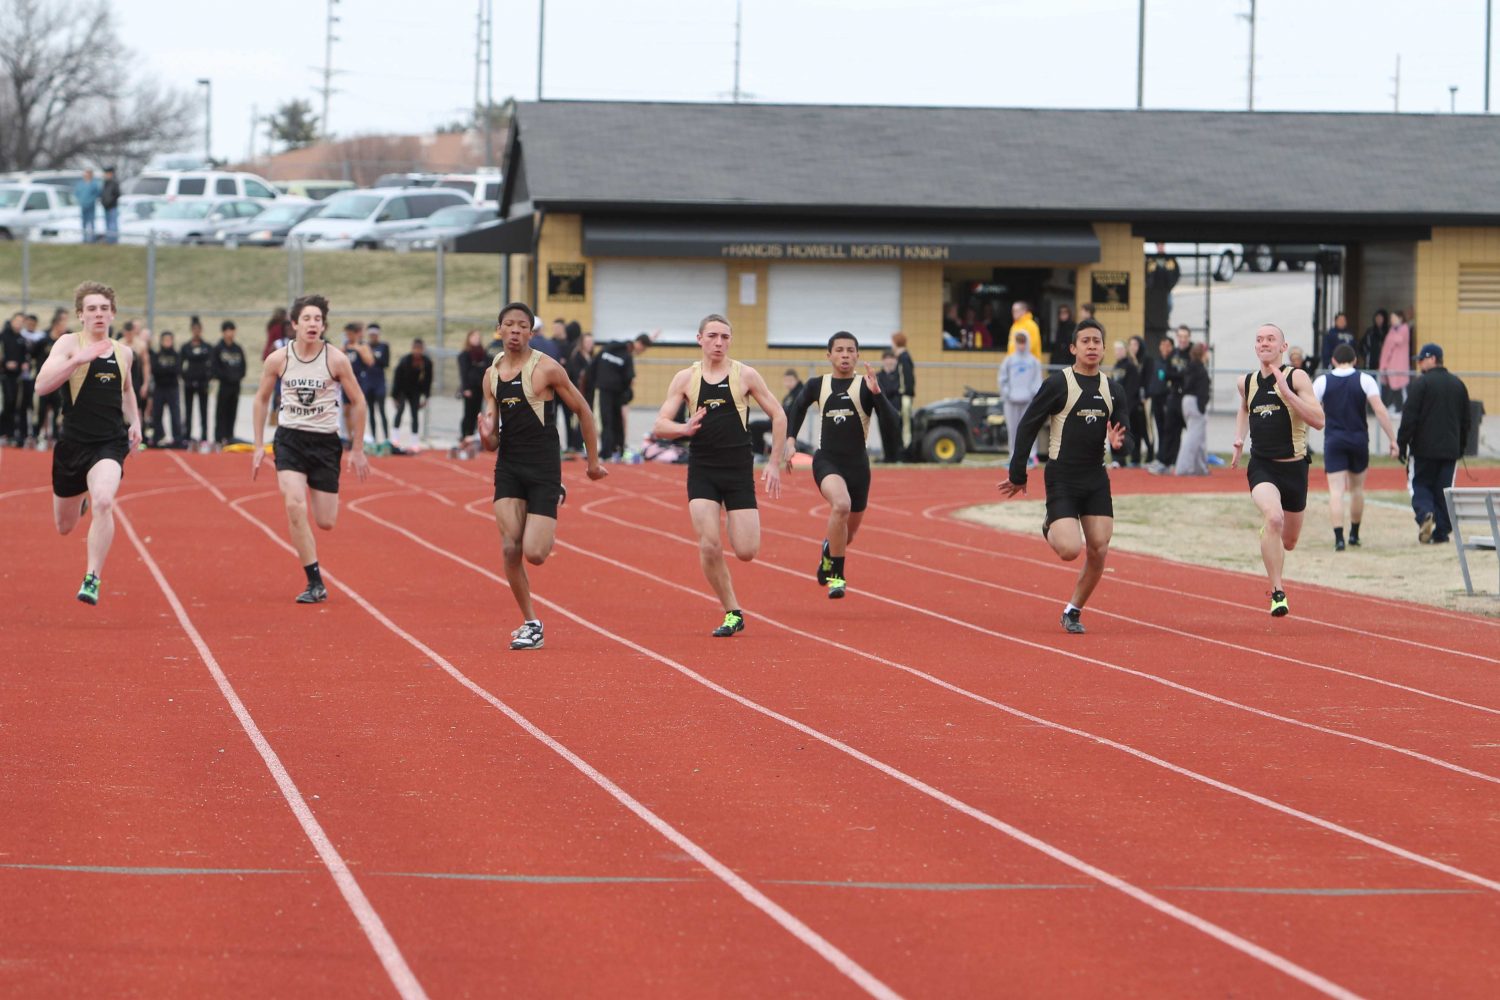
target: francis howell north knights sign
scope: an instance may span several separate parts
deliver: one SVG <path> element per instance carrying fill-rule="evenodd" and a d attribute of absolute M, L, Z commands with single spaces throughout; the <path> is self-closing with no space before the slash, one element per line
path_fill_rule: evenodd
<path fill-rule="evenodd" d="M 747 242 L 722 244 L 720 256 L 727 259 L 845 260 L 856 261 L 945 261 L 952 258 L 952 248 L 946 245 L 879 243 L 812 243 Z"/>

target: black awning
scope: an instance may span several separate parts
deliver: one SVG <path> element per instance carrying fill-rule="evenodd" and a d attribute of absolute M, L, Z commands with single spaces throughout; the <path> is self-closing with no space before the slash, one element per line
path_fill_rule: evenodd
<path fill-rule="evenodd" d="M 727 259 L 812 261 L 978 262 L 1074 265 L 1097 262 L 1100 258 L 1100 245 L 1091 225 L 1009 226 L 990 224 L 919 224 L 851 222 L 847 220 L 776 222 L 718 219 L 675 220 L 653 217 L 585 216 L 583 223 L 583 253 L 590 257 L 706 257 Z"/>
<path fill-rule="evenodd" d="M 455 253 L 529 254 L 533 247 L 533 216 L 529 213 L 472 230 L 455 238 L 453 247 Z"/>

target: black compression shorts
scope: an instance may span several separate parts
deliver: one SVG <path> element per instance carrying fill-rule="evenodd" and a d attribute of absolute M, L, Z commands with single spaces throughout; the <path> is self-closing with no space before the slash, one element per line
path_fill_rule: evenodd
<path fill-rule="evenodd" d="M 757 509 L 753 462 L 747 458 L 743 463 L 730 466 L 703 466 L 690 461 L 688 466 L 687 487 L 689 500 L 706 499 L 723 505 L 726 510 Z"/>
<path fill-rule="evenodd" d="M 321 433 L 286 427 L 277 427 L 273 440 L 276 471 L 290 471 L 305 474 L 309 488 L 323 493 L 338 494 L 340 471 L 343 456 L 342 443 L 337 433 Z"/>
<path fill-rule="evenodd" d="M 94 443 L 70 443 L 65 437 L 57 443 L 52 454 L 52 489 L 55 496 L 67 498 L 88 492 L 87 475 L 94 465 L 101 461 L 112 460 L 120 464 L 123 473 L 124 462 L 130 451 L 128 439 L 122 438 L 110 441 Z"/>
<path fill-rule="evenodd" d="M 533 463 L 507 461 L 497 461 L 494 477 L 494 499 L 520 499 L 525 501 L 528 516 L 540 516 L 556 519 L 563 491 L 560 461 Z"/>
<path fill-rule="evenodd" d="M 1267 460 L 1252 456 L 1247 467 L 1247 479 L 1252 490 L 1261 483 L 1269 483 L 1275 486 L 1280 493 L 1282 510 L 1286 513 L 1299 513 L 1305 511 L 1308 491 L 1309 463 L 1306 459 L 1286 461 Z"/>
<path fill-rule="evenodd" d="M 1327 473 L 1348 472 L 1357 474 L 1366 472 L 1369 464 L 1369 447 L 1367 438 L 1325 433 L 1323 447 L 1324 466 Z"/>
<path fill-rule="evenodd" d="M 821 449 L 814 453 L 812 467 L 815 482 L 820 488 L 824 479 L 832 474 L 842 477 L 847 487 L 851 503 L 850 509 L 851 513 L 861 513 L 867 508 L 871 474 L 868 461 L 841 459 L 829 456 Z"/>
<path fill-rule="evenodd" d="M 1084 466 L 1066 466 L 1052 460 L 1045 466 L 1044 477 L 1046 492 L 1046 516 L 1044 531 L 1056 520 L 1096 516 L 1113 517 L 1112 496 L 1107 468 L 1101 463 Z"/>

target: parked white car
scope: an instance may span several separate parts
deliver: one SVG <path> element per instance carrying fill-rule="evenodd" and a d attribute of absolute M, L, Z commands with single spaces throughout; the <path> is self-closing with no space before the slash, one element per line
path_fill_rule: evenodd
<path fill-rule="evenodd" d="M 121 239 L 139 243 L 154 237 L 157 243 L 199 244 L 213 242 L 215 232 L 227 223 L 254 218 L 266 208 L 263 202 L 242 198 L 208 199 L 188 198 L 168 202 L 159 206 L 150 217 L 120 223 Z"/>
<path fill-rule="evenodd" d="M 230 197 L 272 201 L 278 197 L 278 193 L 270 182 L 256 175 L 242 172 L 210 171 L 164 171 L 146 171 L 123 185 L 123 195 L 128 199 L 143 196 L 178 198 L 219 198 Z"/>
<path fill-rule="evenodd" d="M 420 226 L 425 219 L 440 209 L 450 206 L 472 204 L 470 197 L 460 191 L 438 188 L 385 188 L 343 192 L 329 198 L 323 211 L 293 227 L 286 238 L 288 243 L 298 243 L 310 249 L 376 249 L 385 240 L 402 231 Z"/>
<path fill-rule="evenodd" d="M 1179 267 L 1184 274 L 1204 272 L 1211 274 L 1215 280 L 1222 282 L 1232 281 L 1235 272 L 1245 261 L 1244 247 L 1240 244 L 1219 243 L 1146 243 L 1148 254 L 1172 256 L 1178 259 Z"/>
<path fill-rule="evenodd" d="M 0 240 L 14 239 L 24 230 L 34 230 L 48 223 L 68 217 L 78 218 L 79 210 L 71 188 L 29 182 L 0 185 Z M 103 214 L 97 212 L 101 228 Z"/>
<path fill-rule="evenodd" d="M 485 171 L 471 174 L 453 174 L 443 175 L 434 186 L 462 190 L 471 197 L 475 204 L 498 207 L 503 176 L 497 171 Z"/>
<path fill-rule="evenodd" d="M 32 231 L 32 237 L 38 242 L 68 244 L 78 244 L 84 242 L 80 214 L 75 210 L 62 217 L 51 220 Z M 153 198 L 140 198 L 128 204 L 122 202 L 119 208 L 119 222 L 122 227 L 130 221 L 149 218 L 158 207 L 166 203 L 165 199 Z M 105 236 L 103 211 L 96 212 L 96 239 L 104 240 Z M 122 234 L 121 242 L 125 241 Z"/>

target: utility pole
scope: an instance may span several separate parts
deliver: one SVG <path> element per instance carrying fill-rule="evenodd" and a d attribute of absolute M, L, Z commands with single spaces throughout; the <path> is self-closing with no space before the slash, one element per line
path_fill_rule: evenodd
<path fill-rule="evenodd" d="M 1492 9 L 1492 0 L 1486 0 L 1485 41 L 1485 49 L 1484 98 L 1483 103 L 1484 111 L 1487 115 L 1490 110 L 1491 45 Z"/>
<path fill-rule="evenodd" d="M 1401 69 L 1401 57 L 1399 53 L 1396 57 L 1395 71 L 1393 78 L 1394 89 L 1391 96 L 1394 98 L 1394 111 L 1399 114 L 1400 108 L 1400 91 Z"/>
<path fill-rule="evenodd" d="M 1247 21 L 1249 28 L 1249 64 L 1247 70 L 1248 92 L 1247 109 L 1253 112 L 1255 106 L 1254 102 L 1256 32 L 1256 0 L 1249 0 L 1250 8 L 1249 13 L 1238 15 Z"/>
<path fill-rule="evenodd" d="M 741 48 L 742 26 L 742 0 L 736 0 L 735 40 L 734 45 L 734 71 L 732 97 L 733 103 L 740 103 L 742 99 L 741 80 Z"/>
<path fill-rule="evenodd" d="M 325 47 L 325 59 L 322 72 L 322 111 L 320 123 L 323 136 L 326 140 L 332 136 L 329 127 L 329 107 L 332 91 L 332 78 L 335 72 L 332 63 L 333 43 L 339 39 L 334 33 L 334 27 L 340 20 L 334 11 L 340 0 L 327 0 Z"/>
<path fill-rule="evenodd" d="M 1456 94 L 1459 88 L 1457 85 L 1450 85 L 1448 89 L 1450 93 L 1450 114 L 1456 113 Z"/>
<path fill-rule="evenodd" d="M 544 99 L 543 94 L 544 41 L 545 25 L 545 14 L 546 0 L 540 0 L 539 5 L 537 70 L 537 99 L 539 103 Z"/>
<path fill-rule="evenodd" d="M 474 89 L 474 127 L 484 132 L 486 166 L 494 166 L 493 133 L 493 0 L 478 0 Z M 481 80 L 483 80 L 483 99 L 481 102 Z"/>
<path fill-rule="evenodd" d="M 212 89 L 212 81 L 208 78 L 200 78 L 195 82 L 203 87 L 205 92 L 204 101 L 204 141 L 205 161 L 212 163 L 211 133 Z"/>
<path fill-rule="evenodd" d="M 1143 110 L 1145 32 L 1146 18 L 1146 0 L 1139 0 L 1138 25 L 1137 77 L 1136 96 L 1136 110 Z"/>
<path fill-rule="evenodd" d="M 258 122 L 258 106 L 252 104 L 252 109 L 250 119 L 250 125 L 249 140 L 247 152 L 247 162 L 253 163 L 255 159 L 256 137 L 256 130 Z"/>

